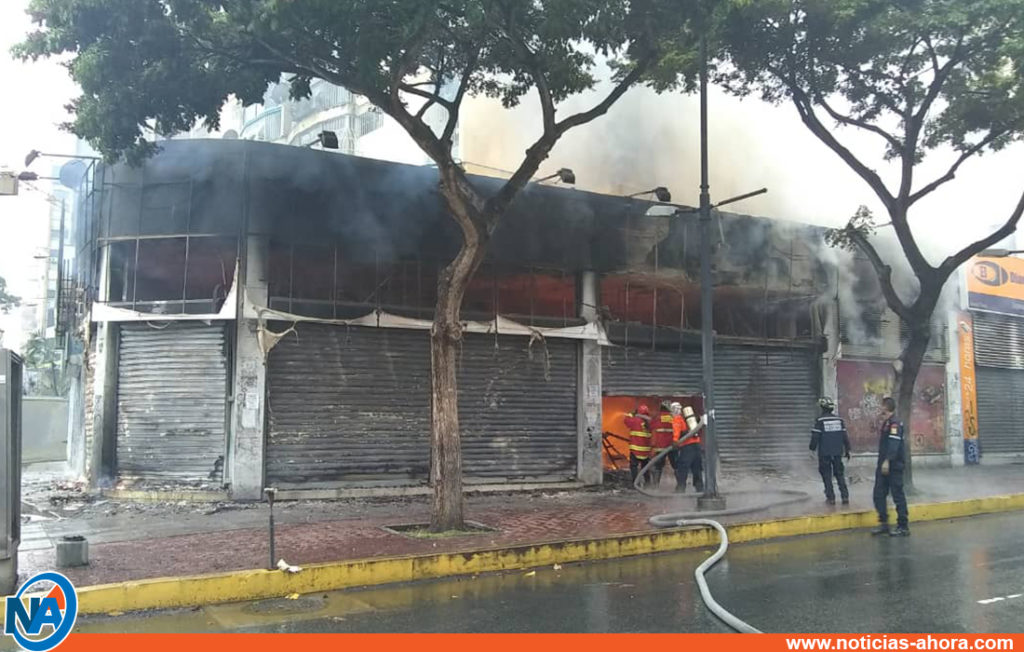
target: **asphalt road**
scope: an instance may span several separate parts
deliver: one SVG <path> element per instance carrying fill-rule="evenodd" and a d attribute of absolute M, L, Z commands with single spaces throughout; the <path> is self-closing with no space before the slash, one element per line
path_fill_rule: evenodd
<path fill-rule="evenodd" d="M 1024 512 L 943 522 L 913 525 L 913 535 L 906 539 L 872 538 L 865 532 L 823 535 L 763 544 L 735 545 L 708 577 L 715 598 L 735 614 L 766 632 L 1024 632 L 1024 567 Z M 79 631 L 156 632 L 210 631 L 259 632 L 713 632 L 728 631 L 703 607 L 692 571 L 709 552 L 695 551 L 539 570 L 534 574 L 516 573 L 302 597 L 134 617 L 81 619 Z"/>

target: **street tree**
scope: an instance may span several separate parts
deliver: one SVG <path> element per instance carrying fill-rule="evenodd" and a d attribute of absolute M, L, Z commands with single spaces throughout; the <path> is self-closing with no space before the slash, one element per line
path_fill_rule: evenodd
<path fill-rule="evenodd" d="M 929 343 L 931 320 L 946 281 L 965 261 L 1014 233 L 1024 211 L 1024 196 L 1000 218 L 1001 227 L 934 263 L 925 255 L 910 221 L 914 205 L 955 179 L 963 164 L 985 153 L 1001 150 L 1024 135 L 1024 0 L 761 0 L 733 3 L 720 25 L 723 58 L 718 77 L 727 89 L 739 95 L 754 94 L 769 102 L 791 104 L 808 130 L 861 178 L 883 207 L 914 279 L 910 292 L 893 283 L 894 260 L 886 259 L 870 238 L 878 226 L 869 210 L 861 206 L 844 228 L 831 231 L 830 244 L 862 251 L 876 272 L 886 304 L 909 329 L 909 336 L 894 370 L 899 419 L 909 424 L 915 383 Z M 877 162 L 852 150 L 846 135 L 852 130 L 871 135 L 884 151 Z M 921 179 L 920 165 L 928 154 L 950 157 L 936 177 Z M 872 163 L 891 164 L 894 180 L 886 181 Z M 907 442 L 907 484 L 911 484 L 910 450 Z M 925 217 L 919 227 L 930 228 Z"/>
<path fill-rule="evenodd" d="M 70 106 L 74 116 L 68 128 L 112 160 L 124 156 L 134 162 L 153 152 L 155 145 L 144 138 L 147 128 L 168 135 L 190 129 L 198 122 L 217 129 L 219 110 L 232 95 L 247 104 L 260 103 L 269 84 L 288 76 L 293 98 L 309 97 L 311 79 L 322 79 L 363 96 L 398 123 L 439 168 L 439 192 L 462 237 L 459 252 L 441 272 L 431 334 L 432 390 L 431 479 L 434 490 L 431 529 L 444 530 L 463 526 L 462 476 L 455 362 L 462 334 L 460 311 L 466 287 L 485 256 L 495 228 L 563 135 L 604 115 L 630 87 L 666 72 L 665 35 L 691 32 L 686 21 L 707 1 L 693 0 L 335 0 L 31 0 L 30 15 L 41 26 L 15 50 L 23 58 L 67 56 L 69 70 L 84 92 Z M 536 135 L 514 172 L 496 192 L 486 193 L 477 187 L 454 158 L 452 147 L 463 99 L 475 93 L 497 98 L 509 109 L 531 94 L 540 105 Z M 562 116 L 558 107 L 567 98 L 598 87 L 604 69 L 612 70 L 610 84 L 588 109 Z M 448 117 L 443 127 L 432 129 L 426 115 L 431 107 L 441 107 Z M 670 49 L 672 63 L 687 59 L 693 44 Z"/>
<path fill-rule="evenodd" d="M 7 314 L 14 308 L 20 306 L 20 298 L 11 294 L 7 290 L 7 281 L 2 277 L 0 277 L 0 314 Z"/>

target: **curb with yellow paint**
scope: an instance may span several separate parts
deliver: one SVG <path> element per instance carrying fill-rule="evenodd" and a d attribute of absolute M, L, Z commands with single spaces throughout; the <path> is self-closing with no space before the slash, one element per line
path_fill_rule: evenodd
<path fill-rule="evenodd" d="M 493 572 L 519 570 L 556 564 L 603 560 L 712 546 L 717 544 L 719 535 L 710 529 L 677 528 L 650 532 L 619 535 L 604 538 L 573 540 L 461 552 L 364 559 L 312 565 L 295 574 L 264 570 L 247 570 L 195 576 L 157 578 L 78 588 L 79 614 L 97 614 L 188 607 L 280 597 L 295 593 L 304 594 L 342 589 Z M 873 510 L 786 518 L 728 525 L 729 539 L 736 543 L 832 532 L 873 526 L 876 520 Z M 948 502 L 910 505 L 910 517 L 913 522 L 931 521 L 1024 509 L 1024 493 Z"/>

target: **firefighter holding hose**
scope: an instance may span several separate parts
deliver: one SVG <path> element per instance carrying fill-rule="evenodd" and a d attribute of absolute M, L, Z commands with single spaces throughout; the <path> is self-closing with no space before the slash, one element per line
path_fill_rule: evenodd
<path fill-rule="evenodd" d="M 677 452 L 673 447 L 674 437 L 673 415 L 668 401 L 662 401 L 659 412 L 652 420 L 651 425 L 652 433 L 653 455 L 657 456 L 661 452 L 668 448 L 673 448 L 667 455 L 656 462 L 653 471 L 653 486 L 659 486 L 666 459 L 667 458 L 671 467 L 675 472 L 677 480 L 677 489 L 679 484 L 679 475 L 677 461 Z"/>
<path fill-rule="evenodd" d="M 833 485 L 833 475 L 838 486 L 843 506 L 849 504 L 849 493 L 845 478 L 843 456 L 849 461 L 851 448 L 849 437 L 844 420 L 834 414 L 836 406 L 834 400 L 828 397 L 821 397 L 818 402 L 821 412 L 811 432 L 810 450 L 818 453 L 819 472 L 822 478 L 827 502 L 832 506 L 837 502 Z"/>
<path fill-rule="evenodd" d="M 685 492 L 687 475 L 692 474 L 694 489 L 701 493 L 704 488 L 702 473 L 703 472 L 701 438 L 699 430 L 689 436 L 685 435 L 695 428 L 698 422 L 693 411 L 688 405 L 685 409 L 679 402 L 672 402 L 670 406 L 673 417 L 673 428 L 676 441 L 674 445 L 678 448 L 676 455 L 676 472 L 677 484 L 676 491 L 680 493 Z"/>
<path fill-rule="evenodd" d="M 635 412 L 627 414 L 624 419 L 624 424 L 629 431 L 630 466 L 631 482 L 635 484 L 640 469 L 647 464 L 652 454 L 652 440 L 650 411 L 646 404 L 641 404 Z M 645 474 L 643 482 L 645 486 L 651 484 L 651 475 L 649 471 Z"/>

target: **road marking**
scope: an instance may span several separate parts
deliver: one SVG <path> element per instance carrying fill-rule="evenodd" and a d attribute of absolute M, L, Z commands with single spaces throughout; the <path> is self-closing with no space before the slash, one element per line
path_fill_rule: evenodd
<path fill-rule="evenodd" d="M 990 599 L 978 600 L 977 602 L 978 604 L 985 605 L 991 604 L 1002 601 L 1024 597 L 1024 594 L 1019 593 L 1006 596 L 989 598 Z"/>

